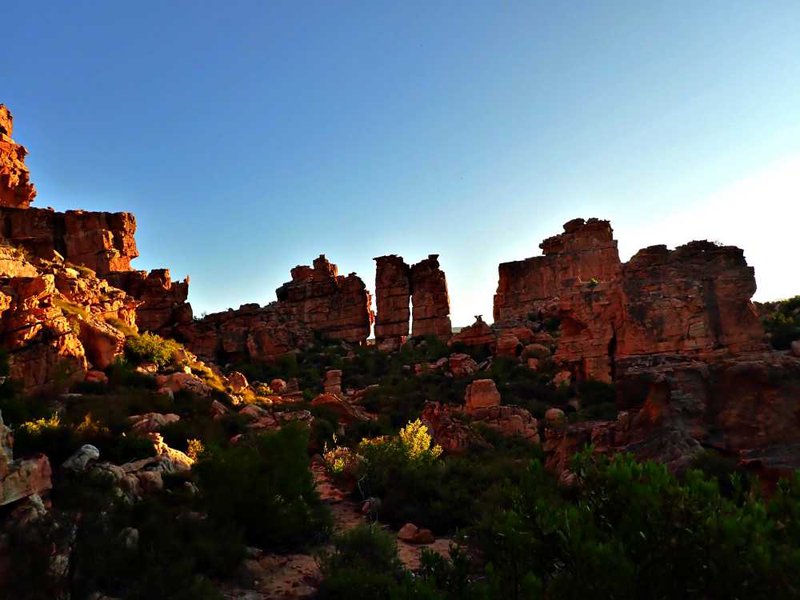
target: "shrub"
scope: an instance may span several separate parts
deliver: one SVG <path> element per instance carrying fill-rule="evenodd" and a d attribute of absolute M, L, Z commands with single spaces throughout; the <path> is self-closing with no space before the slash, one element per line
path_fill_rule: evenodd
<path fill-rule="evenodd" d="M 334 552 L 321 555 L 320 565 L 324 580 L 319 591 L 319 598 L 329 600 L 372 600 L 378 598 L 388 598 L 397 588 L 402 576 L 402 566 L 397 555 L 397 546 L 393 535 L 382 530 L 377 525 L 362 525 L 334 537 Z"/>
<path fill-rule="evenodd" d="M 146 332 L 138 335 L 129 336 L 125 342 L 125 356 L 136 364 L 153 363 L 160 368 L 177 364 L 179 353 L 183 352 L 183 347 L 176 341 L 163 338 L 156 334 Z"/>
<path fill-rule="evenodd" d="M 229 448 L 215 448 L 205 453 L 195 468 L 202 497 L 202 504 L 211 519 L 222 526 L 241 531 L 249 543 L 264 549 L 283 550 L 298 549 L 325 538 L 330 530 L 331 516 L 317 494 L 309 467 L 307 454 L 308 430 L 298 424 L 290 424 L 277 432 L 260 435 L 254 439 Z"/>

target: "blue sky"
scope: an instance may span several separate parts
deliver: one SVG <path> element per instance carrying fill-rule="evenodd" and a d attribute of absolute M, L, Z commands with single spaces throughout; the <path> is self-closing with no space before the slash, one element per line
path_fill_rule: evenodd
<path fill-rule="evenodd" d="M 624 260 L 643 245 L 678 244 L 700 237 L 741 245 L 756 269 L 761 299 L 798 294 L 797 225 L 800 214 L 800 1 L 460 2 L 157 2 L 13 1 L 4 3 L 4 51 L 0 57 L 0 98 L 15 114 L 15 139 L 27 146 L 38 206 L 135 212 L 139 224 L 137 268 L 169 267 L 175 277 L 191 276 L 190 300 L 199 314 L 251 302 L 268 303 L 295 264 L 306 264 L 323 251 L 345 273 L 355 271 L 374 288 L 374 256 L 396 253 L 413 262 L 437 252 L 448 277 L 454 325 L 468 324 L 475 313 L 490 315 L 499 262 L 537 255 L 539 241 L 560 231 L 562 223 L 576 216 L 611 218 Z"/>

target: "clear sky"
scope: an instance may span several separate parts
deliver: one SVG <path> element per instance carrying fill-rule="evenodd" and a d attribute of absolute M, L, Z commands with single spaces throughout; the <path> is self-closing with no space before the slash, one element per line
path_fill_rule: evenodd
<path fill-rule="evenodd" d="M 31 150 L 28 162 L 39 193 L 35 206 L 135 212 L 138 220 L 139 269 L 168 266 L 175 277 L 191 275 L 190 298 L 197 314 L 251 302 L 268 303 L 295 264 L 306 264 L 323 251 L 345 273 L 355 271 L 374 289 L 374 256 L 396 253 L 413 262 L 437 252 L 448 277 L 454 325 L 467 325 L 478 312 L 490 317 L 498 263 L 537 255 L 540 240 L 561 231 L 561 224 L 576 216 L 611 218 L 624 260 L 642 246 L 704 238 L 742 246 L 757 275 L 761 300 L 800 294 L 800 1 L 466 1 L 343 2 L 339 1 L 7 1 L 3 3 L 3 51 L 0 55 L 0 98 L 15 114 L 15 138 Z"/>

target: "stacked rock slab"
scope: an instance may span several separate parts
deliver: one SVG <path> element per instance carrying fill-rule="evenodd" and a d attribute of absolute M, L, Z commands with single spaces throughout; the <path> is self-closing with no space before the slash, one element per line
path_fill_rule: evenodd
<path fill-rule="evenodd" d="M 379 347 L 389 350 L 399 348 L 409 335 L 409 326 L 410 312 L 409 299 L 411 294 L 410 267 L 401 257 L 394 255 L 389 255 L 375 258 L 376 264 L 376 282 L 375 286 L 376 306 L 375 338 Z"/>
<path fill-rule="evenodd" d="M 582 283 L 612 281 L 619 278 L 621 266 L 616 242 L 609 222 L 597 219 L 576 219 L 564 224 L 564 233 L 550 238 L 540 244 L 544 256 L 500 264 L 498 288 L 494 300 L 494 319 L 496 326 L 512 325 L 549 309 L 563 293 Z"/>
<path fill-rule="evenodd" d="M 50 259 L 57 255 L 72 263 L 90 268 L 102 276 L 114 271 L 129 271 L 131 260 L 139 256 L 135 241 L 136 221 L 131 213 L 111 213 L 74 210 L 61 213 L 49 209 L 27 208 L 0 208 L 0 236 L 12 244 L 24 248 L 36 257 Z"/>
<path fill-rule="evenodd" d="M 432 253 L 428 258 L 421 261 L 411 267 L 412 321 L 412 337 L 434 336 L 448 341 L 452 333 L 449 298 L 445 274 L 441 269 L 438 260 L 438 255 Z"/>
<path fill-rule="evenodd" d="M 342 340 L 353 343 L 363 343 L 369 336 L 373 320 L 371 305 L 371 296 L 362 280 L 354 272 L 346 276 L 340 276 L 336 265 L 328 261 L 323 254 L 313 261 L 313 267 L 303 266 L 296 267 L 291 271 L 292 281 L 286 283 L 276 290 L 278 301 L 283 302 L 292 308 L 296 321 L 305 325 L 315 332 L 330 338 Z"/>
<path fill-rule="evenodd" d="M 256 304 L 243 305 L 238 309 L 213 314 L 177 327 L 176 331 L 192 352 L 205 359 L 226 362 L 242 360 L 269 360 L 310 344 L 316 335 L 357 344 L 365 344 L 372 325 L 371 296 L 362 280 L 354 274 L 346 276 L 338 275 L 338 268 L 322 255 L 314 261 L 313 267 L 299 266 L 292 269 L 292 281 L 286 283 L 276 290 L 277 301 L 263 307 Z"/>
<path fill-rule="evenodd" d="M 37 193 L 30 179 L 29 171 L 24 162 L 27 152 L 24 146 L 18 144 L 12 139 L 13 129 L 13 117 L 5 105 L 0 104 L 0 207 L 27 208 Z"/>
<path fill-rule="evenodd" d="M 35 258 L 61 261 L 88 268 L 140 301 L 142 316 L 140 323 L 143 329 L 169 333 L 174 327 L 191 319 L 191 306 L 185 301 L 188 294 L 188 279 L 181 283 L 172 283 L 167 270 L 158 270 L 148 274 L 144 272 L 131 272 L 131 261 L 139 255 L 135 241 L 136 221 L 132 214 L 124 212 L 114 213 L 76 210 L 59 212 L 50 209 L 28 208 L 36 193 L 29 179 L 29 172 L 23 163 L 27 151 L 11 139 L 13 120 L 7 108 L 0 104 L 0 241 L 22 248 Z"/>
<path fill-rule="evenodd" d="M 189 277 L 180 282 L 172 282 L 169 269 L 158 269 L 149 272 L 143 271 L 120 271 L 107 274 L 105 278 L 114 286 L 124 290 L 140 302 L 137 312 L 137 325 L 141 329 L 171 336 L 177 328 L 192 321 L 193 315 L 191 305 L 187 302 L 189 283 Z"/>

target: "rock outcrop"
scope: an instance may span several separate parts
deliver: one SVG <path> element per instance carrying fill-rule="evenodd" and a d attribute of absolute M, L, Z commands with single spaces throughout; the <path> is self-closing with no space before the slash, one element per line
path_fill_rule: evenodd
<path fill-rule="evenodd" d="M 19 460 L 14 460 L 12 451 L 13 439 L 10 429 L 3 422 L 0 414 L 0 507 L 32 495 L 44 493 L 52 487 L 51 478 L 51 469 L 49 461 L 45 455 L 41 454 L 29 459 Z"/>
<path fill-rule="evenodd" d="M 376 281 L 375 285 L 376 307 L 375 336 L 377 344 L 385 350 L 391 350 L 398 349 L 405 341 L 409 334 L 410 310 L 409 300 L 411 293 L 411 268 L 401 257 L 394 255 L 376 257 Z"/>
<path fill-rule="evenodd" d="M 188 303 L 189 277 L 180 282 L 173 282 L 168 268 L 149 271 L 120 271 L 107 274 L 105 277 L 112 285 L 125 291 L 140 302 L 137 311 L 137 324 L 140 329 L 154 332 L 167 336 L 172 336 L 176 329 L 191 322 L 193 318 L 192 306 Z"/>
<path fill-rule="evenodd" d="M 450 338 L 452 331 L 452 327 L 449 315 L 450 311 L 449 298 L 445 274 L 441 269 L 438 260 L 438 255 L 432 254 L 427 258 L 411 266 L 412 321 L 412 337 L 434 336 L 446 340 Z"/>
<path fill-rule="evenodd" d="M 105 369 L 123 351 L 124 335 L 118 328 L 135 329 L 136 301 L 122 291 L 113 287 L 90 271 L 83 272 L 55 261 L 29 260 L 19 249 L 0 246 L 0 339 L 9 356 L 10 377 L 21 382 L 25 391 L 34 392 L 51 385 L 66 386 L 72 381 L 80 380 L 91 366 L 98 369 Z"/>
<path fill-rule="evenodd" d="M 371 309 L 371 297 L 362 280 L 353 273 L 346 277 L 339 275 L 336 266 L 320 255 L 313 267 L 301 266 L 292 269 L 292 280 L 276 290 L 278 300 L 264 307 L 254 304 L 243 305 L 239 309 L 216 313 L 180 326 L 175 329 L 193 353 L 206 360 L 216 360 L 223 363 L 245 360 L 263 361 L 272 359 L 308 345 L 318 335 L 355 344 L 365 344 L 370 332 L 373 316 Z"/>
<path fill-rule="evenodd" d="M 13 130 L 13 117 L 5 105 L 0 104 L 0 207 L 27 208 L 36 195 L 36 191 L 30 180 L 29 170 L 24 163 L 27 152 L 25 147 L 16 143 L 12 138 Z"/>
<path fill-rule="evenodd" d="M 130 262 L 139 255 L 135 241 L 136 221 L 131 213 L 111 213 L 74 210 L 61 213 L 50 209 L 28 208 L 0 208 L 0 236 L 9 243 L 22 248 L 39 258 L 50 259 L 59 256 L 72 263 L 90 268 L 101 276 L 114 271 L 130 271 Z"/>

